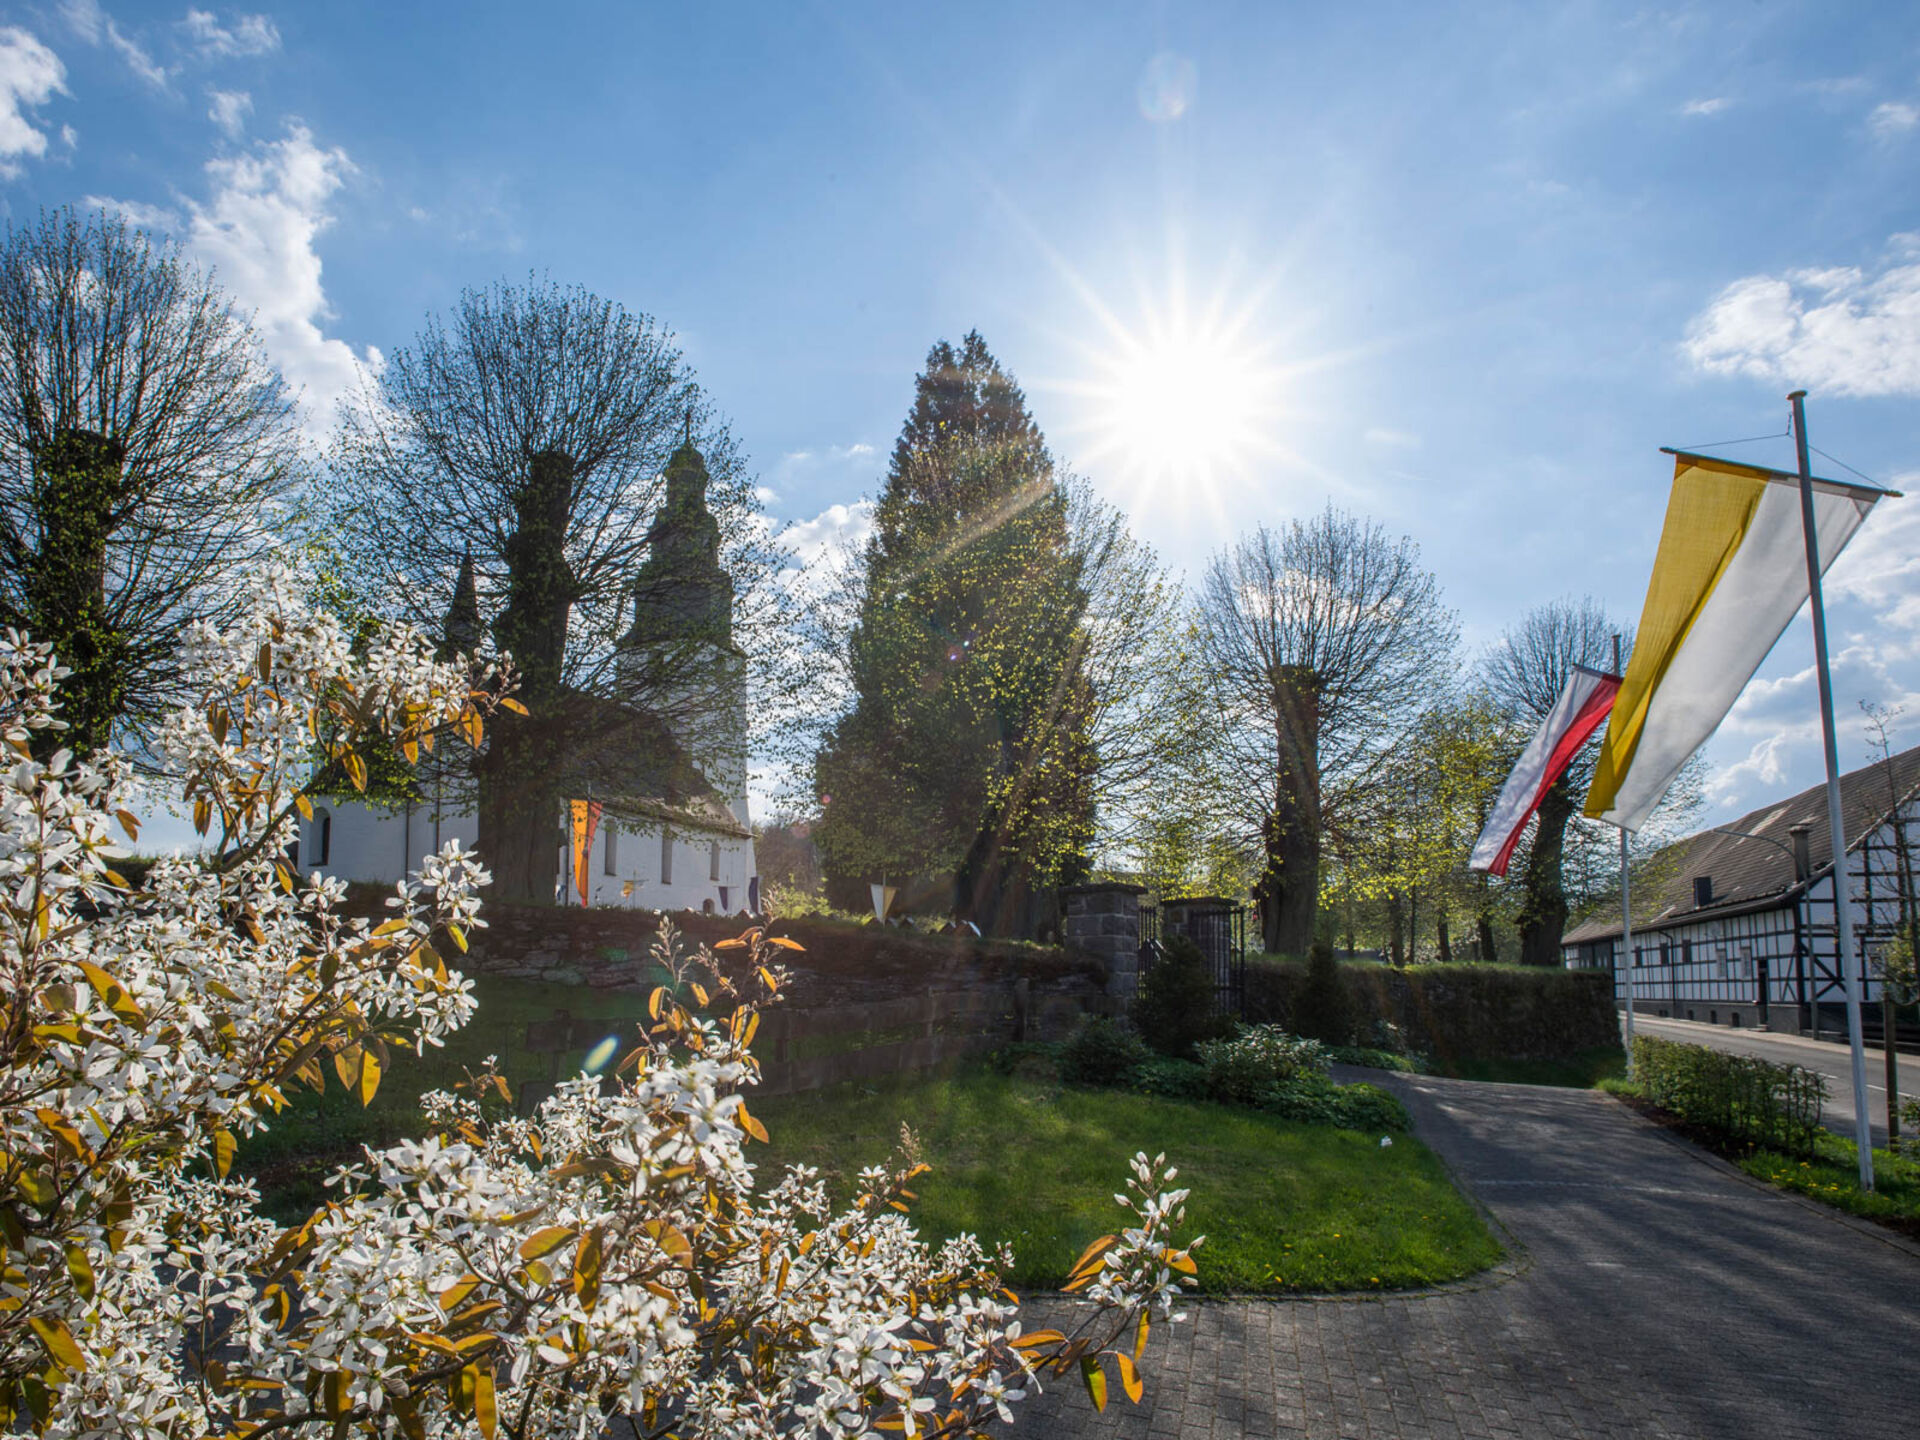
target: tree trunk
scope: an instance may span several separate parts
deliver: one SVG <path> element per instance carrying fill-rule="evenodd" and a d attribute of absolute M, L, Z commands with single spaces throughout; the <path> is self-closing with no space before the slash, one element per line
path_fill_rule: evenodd
<path fill-rule="evenodd" d="M 64 729 L 41 731 L 34 749 L 43 756 L 64 747 L 83 757 L 105 747 L 125 702 L 129 660 L 128 638 L 113 627 L 106 614 L 106 552 L 121 483 L 125 449 L 119 442 L 88 431 L 61 431 L 34 459 L 34 496 L 40 543 L 24 586 L 29 612 L 23 619 L 32 639 L 52 645 L 58 663 L 71 671 L 58 685 Z"/>
<path fill-rule="evenodd" d="M 1479 947 L 1479 959 L 1481 963 L 1497 963 L 1497 952 L 1491 914 L 1490 910 L 1482 909 L 1477 916 L 1476 924 Z"/>
<path fill-rule="evenodd" d="M 559 872 L 560 778 L 565 766 L 562 676 L 569 616 L 576 586 L 564 552 L 574 466 L 558 452 L 544 452 L 532 459 L 528 480 L 516 498 L 515 530 L 506 543 L 507 598 L 494 628 L 497 644 L 512 655 L 520 686 L 517 699 L 531 712 L 525 718 L 502 712 L 492 721 L 488 749 L 479 766 L 479 848 L 494 877 L 494 898 L 523 903 L 552 904 Z"/>
<path fill-rule="evenodd" d="M 1519 919 L 1521 945 L 1520 962 L 1527 965 L 1557 966 L 1562 963 L 1560 948 L 1569 911 L 1562 886 L 1561 870 L 1565 828 L 1575 806 L 1564 776 L 1548 789 L 1538 810 L 1537 826 L 1529 855 L 1524 884 L 1524 896 Z"/>
<path fill-rule="evenodd" d="M 1443 907 L 1439 912 L 1436 925 L 1438 957 L 1441 964 L 1451 963 L 1453 958 L 1450 939 L 1450 934 L 1447 916 Z"/>
<path fill-rule="evenodd" d="M 1276 684 L 1274 697 L 1278 760 L 1273 809 L 1263 825 L 1265 864 L 1254 893 L 1260 908 L 1264 947 L 1268 953 L 1305 956 L 1314 936 L 1318 901 L 1321 824 L 1317 747 L 1318 705 L 1312 677 L 1289 673 Z"/>
<path fill-rule="evenodd" d="M 1387 900 L 1385 906 L 1389 930 L 1388 958 L 1395 967 L 1405 964 L 1405 939 L 1404 935 L 1405 915 L 1402 902 L 1397 894 Z"/>

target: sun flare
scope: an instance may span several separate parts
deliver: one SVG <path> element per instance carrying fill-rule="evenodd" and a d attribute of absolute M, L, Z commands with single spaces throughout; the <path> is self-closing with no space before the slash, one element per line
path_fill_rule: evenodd
<path fill-rule="evenodd" d="M 1261 356 L 1228 327 L 1176 320 L 1116 335 L 1098 362 L 1099 377 L 1088 387 L 1094 443 L 1092 459 L 1111 464 L 1147 484 L 1210 483 L 1249 468 L 1263 453 L 1272 451 L 1278 396 L 1274 372 Z"/>

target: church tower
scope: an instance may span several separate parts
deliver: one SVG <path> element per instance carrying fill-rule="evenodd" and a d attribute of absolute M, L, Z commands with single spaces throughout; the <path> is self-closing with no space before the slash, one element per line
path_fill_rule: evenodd
<path fill-rule="evenodd" d="M 456 581 L 454 595 L 443 622 L 443 637 L 437 658 L 444 661 L 456 655 L 471 655 L 480 644 L 484 631 L 470 546 L 464 553 Z"/>
<path fill-rule="evenodd" d="M 647 557 L 635 575 L 633 623 L 619 642 L 621 681 L 628 694 L 643 697 L 651 690 L 659 698 L 655 707 L 670 716 L 679 741 L 695 756 L 742 826 L 749 824 L 746 790 L 745 663 L 732 637 L 733 584 L 720 559 L 720 530 L 705 498 L 710 478 L 704 459 L 689 437 L 671 456 L 665 471 L 666 495 L 647 535 Z"/>

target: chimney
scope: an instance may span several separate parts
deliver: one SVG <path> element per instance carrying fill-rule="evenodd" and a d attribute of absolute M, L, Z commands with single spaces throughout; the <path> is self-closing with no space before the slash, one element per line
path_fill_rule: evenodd
<path fill-rule="evenodd" d="M 1795 882 L 1807 881 L 1812 872 L 1810 844 L 1811 824 L 1805 821 L 1788 827 L 1791 839 Z"/>
<path fill-rule="evenodd" d="M 1701 876 L 1694 879 L 1693 884 L 1694 908 L 1699 909 L 1709 907 L 1714 901 L 1712 876 Z"/>

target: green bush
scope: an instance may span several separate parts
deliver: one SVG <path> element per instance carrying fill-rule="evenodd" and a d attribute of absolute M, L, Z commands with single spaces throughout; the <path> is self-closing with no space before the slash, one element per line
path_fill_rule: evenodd
<path fill-rule="evenodd" d="M 1338 1085 L 1323 1077 L 1304 1077 L 1269 1087 L 1260 1100 L 1260 1109 L 1297 1123 L 1328 1126 L 1362 1131 L 1409 1130 L 1411 1120 L 1399 1099 L 1380 1087 L 1365 1083 Z"/>
<path fill-rule="evenodd" d="M 1333 1046 L 1326 1049 L 1327 1056 L 1332 1062 L 1403 1073 L 1426 1073 L 1428 1068 L 1420 1057 L 1394 1051 L 1354 1046 Z"/>
<path fill-rule="evenodd" d="M 1232 1034 L 1233 1020 L 1218 1011 L 1215 1000 L 1215 979 L 1211 963 L 1190 937 L 1176 935 L 1142 979 L 1132 1010 L 1134 1024 L 1148 1045 L 1156 1052 L 1177 1059 L 1192 1059 L 1197 1044 Z"/>
<path fill-rule="evenodd" d="M 1231 1038 L 1202 1042 L 1196 1049 L 1210 1097 L 1225 1103 L 1256 1104 L 1267 1089 L 1307 1077 L 1327 1077 L 1330 1063 L 1325 1048 L 1318 1041 L 1291 1035 L 1275 1026 L 1261 1025 L 1246 1027 Z"/>
<path fill-rule="evenodd" d="M 1059 1048 L 1059 1068 L 1061 1079 L 1067 1083 L 1100 1087 L 1113 1087 L 1125 1084 L 1137 1066 L 1152 1058 L 1152 1052 L 1139 1036 L 1112 1020 L 1104 1017 L 1093 1017 L 1084 1022 Z"/>
<path fill-rule="evenodd" d="M 1135 1066 L 1128 1081 L 1131 1089 L 1147 1095 L 1178 1100 L 1206 1099 L 1209 1094 L 1205 1069 L 1196 1062 L 1156 1057 Z"/>
<path fill-rule="evenodd" d="M 1310 950 L 1305 981 L 1298 993 L 1292 1027 L 1297 1033 L 1329 1045 L 1347 1045 L 1354 1040 L 1354 1014 L 1352 1004 L 1330 945 L 1323 940 L 1314 943 Z"/>
<path fill-rule="evenodd" d="M 1685 1120 L 1741 1142 L 1812 1155 L 1826 1089 L 1824 1077 L 1804 1068 L 1639 1034 L 1633 1041 L 1633 1076 L 1649 1100 Z"/>

